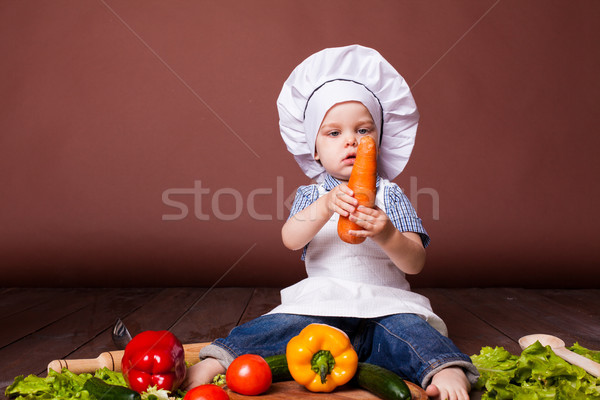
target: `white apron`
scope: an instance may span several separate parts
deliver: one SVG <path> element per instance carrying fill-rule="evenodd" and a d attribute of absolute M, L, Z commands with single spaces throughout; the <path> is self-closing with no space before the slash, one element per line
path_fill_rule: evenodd
<path fill-rule="evenodd" d="M 317 234 L 308 246 L 305 259 L 307 278 L 281 291 L 281 304 L 267 314 L 282 313 L 307 315 L 369 318 L 401 313 L 412 313 L 423 317 L 428 323 L 442 334 L 447 336 L 447 329 L 443 321 L 432 311 L 429 300 L 423 296 L 412 292 L 403 272 L 397 268 L 378 245 L 368 238 L 362 244 L 354 245 L 343 242 L 337 234 L 338 213 L 334 213 L 332 217 Z M 384 188 L 390 182 L 381 178 L 376 198 L 376 205 L 385 211 L 383 198 Z M 319 189 L 319 197 L 327 192 L 321 185 Z"/>

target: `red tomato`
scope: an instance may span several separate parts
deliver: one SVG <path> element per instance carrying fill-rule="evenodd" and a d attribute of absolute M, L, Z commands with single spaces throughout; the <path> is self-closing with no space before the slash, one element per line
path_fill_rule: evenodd
<path fill-rule="evenodd" d="M 188 391 L 185 396 L 183 400 L 229 400 L 229 397 L 225 390 L 218 386 L 213 384 L 205 384 L 196 387 Z"/>
<path fill-rule="evenodd" d="M 269 388 L 272 382 L 272 372 L 267 362 L 260 356 L 252 354 L 246 354 L 238 357 L 231 363 L 226 373 L 226 380 L 228 388 L 237 393 L 244 395 L 257 395 L 266 392 Z"/>

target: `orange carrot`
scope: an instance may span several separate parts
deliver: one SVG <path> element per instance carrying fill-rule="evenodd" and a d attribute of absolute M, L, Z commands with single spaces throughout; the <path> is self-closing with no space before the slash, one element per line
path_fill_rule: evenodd
<path fill-rule="evenodd" d="M 377 150 L 375 140 L 369 136 L 365 136 L 361 140 L 358 146 L 356 157 L 348 184 L 359 204 L 371 208 L 375 206 L 377 163 Z M 340 216 L 338 224 L 338 234 L 343 241 L 352 244 L 358 244 L 363 242 L 366 238 L 354 236 L 348 233 L 349 230 L 360 230 L 364 229 L 351 221 L 346 217 Z"/>

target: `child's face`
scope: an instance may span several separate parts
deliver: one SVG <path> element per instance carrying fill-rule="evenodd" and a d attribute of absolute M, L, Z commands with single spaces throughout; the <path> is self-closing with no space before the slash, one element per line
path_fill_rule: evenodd
<path fill-rule="evenodd" d="M 319 161 L 328 173 L 339 180 L 348 181 L 355 161 L 359 140 L 364 136 L 372 136 L 378 143 L 378 135 L 376 127 L 371 115 L 367 108 L 360 102 L 352 101 L 335 105 L 327 112 L 317 133 L 315 151 L 315 159 Z"/>

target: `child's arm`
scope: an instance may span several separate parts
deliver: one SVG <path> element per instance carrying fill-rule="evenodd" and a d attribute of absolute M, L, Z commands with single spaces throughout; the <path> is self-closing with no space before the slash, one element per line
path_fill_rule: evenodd
<path fill-rule="evenodd" d="M 372 209 L 364 206 L 359 206 L 356 211 L 350 215 L 350 220 L 363 228 L 363 230 L 351 231 L 349 233 L 359 236 L 369 237 L 379 245 L 398 268 L 408 274 L 416 274 L 420 272 L 424 266 L 426 253 L 419 235 L 413 232 L 401 232 L 397 230 L 388 217 L 382 210 L 376 207 Z"/>
<path fill-rule="evenodd" d="M 307 207 L 295 214 L 287 220 L 282 229 L 282 239 L 285 246 L 292 250 L 297 250 L 302 248 L 312 240 L 312 239 L 331 217 L 334 212 L 346 216 L 355 211 L 358 201 L 354 198 L 352 190 L 345 184 L 340 184 L 329 192 L 318 199 Z"/>

